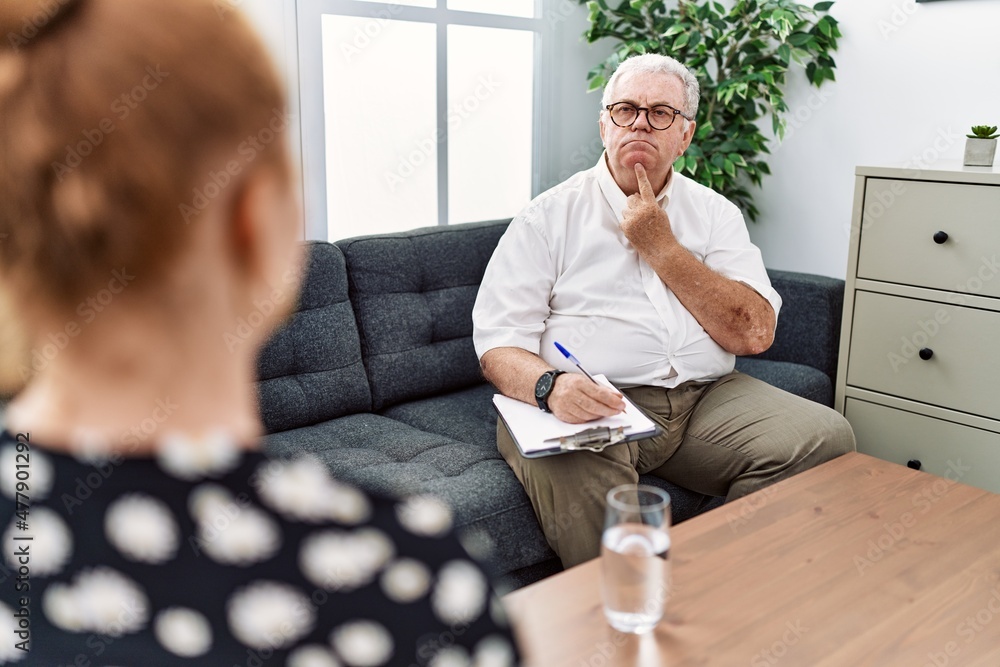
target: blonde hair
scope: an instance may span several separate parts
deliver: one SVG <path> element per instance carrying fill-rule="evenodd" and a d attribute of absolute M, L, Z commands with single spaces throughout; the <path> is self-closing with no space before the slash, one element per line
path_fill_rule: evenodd
<path fill-rule="evenodd" d="M 116 270 L 136 275 L 134 291 L 155 283 L 182 251 L 206 202 L 240 181 L 240 172 L 266 164 L 288 170 L 284 124 L 285 93 L 266 51 L 240 12 L 211 0 L 1 0 L 0 19 L 0 281 L 21 325 L 32 323 L 31 313 L 72 317 L 79 304 L 106 286 Z"/>

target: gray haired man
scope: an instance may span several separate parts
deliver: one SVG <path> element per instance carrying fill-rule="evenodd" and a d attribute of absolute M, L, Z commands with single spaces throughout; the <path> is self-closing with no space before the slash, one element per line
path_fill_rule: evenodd
<path fill-rule="evenodd" d="M 672 170 L 672 163 L 687 150 L 695 133 L 699 88 L 692 72 L 670 57 L 649 54 L 625 59 L 606 85 L 599 121 L 605 151 L 598 164 L 537 197 L 511 223 L 488 266 L 474 310 L 474 341 L 485 375 L 503 394 L 538 406 L 566 422 L 582 423 L 623 410 L 622 392 L 642 408 L 661 426 L 661 436 L 604 449 L 529 460 L 521 456 L 503 425 L 498 423 L 498 448 L 527 491 L 547 539 L 567 568 L 599 554 L 604 494 L 615 485 L 636 482 L 646 472 L 695 491 L 733 500 L 856 448 L 850 425 L 835 411 L 734 371 L 735 355 L 762 353 L 771 345 L 781 300 L 770 284 L 758 249 L 751 243 L 741 211 L 724 197 Z M 561 341 L 594 373 L 605 374 L 622 393 L 597 385 L 570 367 L 552 344 Z"/>

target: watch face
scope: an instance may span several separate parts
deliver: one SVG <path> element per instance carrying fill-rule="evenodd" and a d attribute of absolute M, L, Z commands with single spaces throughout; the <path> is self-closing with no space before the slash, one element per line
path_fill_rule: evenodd
<path fill-rule="evenodd" d="M 535 391 L 536 398 L 542 398 L 546 396 L 551 389 L 553 381 L 553 377 L 551 373 L 546 373 L 541 376 L 536 384 Z"/>

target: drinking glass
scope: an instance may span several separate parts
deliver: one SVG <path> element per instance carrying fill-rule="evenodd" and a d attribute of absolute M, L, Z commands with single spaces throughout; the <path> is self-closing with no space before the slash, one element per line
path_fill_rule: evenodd
<path fill-rule="evenodd" d="M 606 516 L 601 549 L 602 593 L 605 616 L 612 627 L 623 632 L 639 634 L 651 631 L 662 618 L 664 606 L 670 592 L 669 530 L 671 518 L 670 497 L 664 490 L 648 485 L 627 484 L 613 488 L 607 494 Z"/>

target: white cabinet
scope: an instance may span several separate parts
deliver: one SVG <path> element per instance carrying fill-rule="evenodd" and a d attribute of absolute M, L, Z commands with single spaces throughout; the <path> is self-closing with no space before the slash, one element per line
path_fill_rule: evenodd
<path fill-rule="evenodd" d="M 930 169 L 859 167 L 857 173 L 835 405 L 853 425 L 860 451 L 1000 493 L 1000 170 L 956 166 Z"/>

